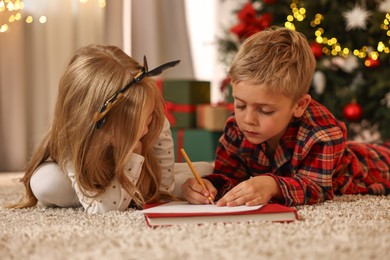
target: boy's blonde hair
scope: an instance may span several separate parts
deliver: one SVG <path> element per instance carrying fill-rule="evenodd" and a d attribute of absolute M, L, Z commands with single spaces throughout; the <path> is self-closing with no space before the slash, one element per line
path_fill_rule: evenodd
<path fill-rule="evenodd" d="M 91 45 L 79 49 L 71 59 L 59 83 L 59 92 L 52 124 L 46 136 L 32 157 L 27 166 L 25 175 L 22 179 L 26 189 L 26 194 L 19 203 L 13 206 L 18 208 L 33 206 L 38 202 L 30 189 L 30 179 L 37 167 L 45 161 L 50 160 L 58 163 L 66 173 L 67 164 L 71 163 L 74 167 L 76 179 L 85 196 L 95 197 L 104 192 L 115 176 L 138 205 L 147 202 L 154 201 L 159 198 L 160 170 L 154 157 L 152 147 L 162 130 L 164 122 L 163 99 L 153 79 L 146 78 L 130 87 L 124 94 L 124 98 L 117 103 L 107 114 L 106 122 L 101 129 L 97 129 L 93 119 L 94 115 L 108 98 L 131 81 L 142 66 L 118 48 L 113 46 Z M 142 146 L 145 162 L 139 179 L 136 185 L 127 179 L 124 174 L 126 165 L 142 133 L 151 113 L 153 118 L 149 126 L 149 131 L 142 139 Z"/>
<path fill-rule="evenodd" d="M 233 84 L 242 81 L 247 81 L 252 84 L 260 85 L 271 90 L 271 91 L 291 97 L 293 101 L 297 101 L 299 98 L 308 93 L 310 87 L 316 64 L 315 58 L 305 36 L 299 32 L 284 28 L 272 28 L 254 34 L 244 41 L 233 60 L 229 73 Z"/>

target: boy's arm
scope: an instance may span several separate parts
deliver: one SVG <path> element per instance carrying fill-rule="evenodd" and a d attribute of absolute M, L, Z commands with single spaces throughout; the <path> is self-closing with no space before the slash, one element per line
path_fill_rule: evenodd
<path fill-rule="evenodd" d="M 216 200 L 220 199 L 222 196 L 234 187 L 239 183 L 246 180 L 250 177 L 247 172 L 244 159 L 242 159 L 240 148 L 242 141 L 242 139 L 238 137 L 239 133 L 238 127 L 234 126 L 236 125 L 230 121 L 228 121 L 224 132 L 219 141 L 218 146 L 216 150 L 216 154 L 213 174 L 208 175 L 203 177 L 211 182 L 218 191 L 216 198 Z"/>
<path fill-rule="evenodd" d="M 299 164 L 291 177 L 272 175 L 278 183 L 282 192 L 284 201 L 279 201 L 282 203 L 289 206 L 295 205 L 312 204 L 318 203 L 333 198 L 334 194 L 332 182 L 332 177 L 335 171 L 341 166 L 340 164 L 345 148 L 345 142 L 341 132 L 339 131 L 335 131 L 333 136 L 323 136 L 319 138 L 313 135 L 307 140 L 304 148 L 307 149 L 302 159 L 298 160 Z"/>

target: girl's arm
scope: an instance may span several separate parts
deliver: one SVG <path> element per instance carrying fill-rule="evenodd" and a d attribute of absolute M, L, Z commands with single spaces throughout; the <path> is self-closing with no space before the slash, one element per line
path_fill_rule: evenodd
<path fill-rule="evenodd" d="M 161 169 L 161 178 L 160 191 L 163 192 L 171 193 L 174 189 L 175 184 L 174 183 L 174 145 L 170 128 L 169 120 L 165 118 L 164 126 L 160 135 L 156 143 L 153 147 L 157 161 L 158 161 Z"/>
<path fill-rule="evenodd" d="M 80 202 L 84 208 L 86 212 L 91 214 L 98 213 L 104 213 L 110 211 L 116 210 L 123 211 L 129 207 L 131 200 L 130 196 L 115 177 L 110 185 L 106 188 L 105 192 L 97 197 L 91 197 L 85 196 L 82 192 L 80 187 L 76 181 L 74 172 L 73 167 L 67 166 L 67 172 L 68 176 L 71 181 L 73 187 Z M 138 180 L 144 161 L 144 157 L 135 153 L 133 153 L 129 161 L 126 166 L 126 170 L 125 174 L 128 178 L 131 181 L 135 184 Z"/>
<path fill-rule="evenodd" d="M 87 213 L 102 213 L 114 210 L 118 210 L 122 211 L 127 209 L 129 207 L 131 200 L 130 196 L 120 184 L 116 177 L 114 178 L 111 184 L 107 188 L 104 193 L 97 197 L 90 198 L 82 193 L 80 188 L 75 179 L 73 167 L 68 167 L 67 172 L 79 200 Z M 158 140 L 153 148 L 157 159 L 160 164 L 162 173 L 161 180 L 160 190 L 164 192 L 171 192 L 174 187 L 174 181 L 173 168 L 174 162 L 173 141 L 168 120 L 166 119 L 163 129 Z M 126 167 L 126 175 L 130 181 L 131 181 L 135 184 L 139 178 L 145 158 L 137 153 L 133 153 Z"/>

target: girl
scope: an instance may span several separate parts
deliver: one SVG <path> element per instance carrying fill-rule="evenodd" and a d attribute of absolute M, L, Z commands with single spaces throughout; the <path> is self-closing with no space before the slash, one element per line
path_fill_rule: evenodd
<path fill-rule="evenodd" d="M 145 58 L 143 67 L 117 47 L 109 46 L 91 45 L 78 50 L 72 58 L 60 81 L 58 95 L 53 122 L 48 132 L 29 162 L 24 176 L 21 180 L 25 187 L 25 195 L 19 202 L 11 207 L 20 208 L 35 206 L 38 201 L 47 206 L 72 207 L 83 206 L 88 213 L 106 212 L 112 210 L 125 210 L 129 205 L 136 206 L 155 201 L 175 191 L 173 143 L 168 122 L 164 115 L 163 99 L 151 76 L 161 73 L 163 69 L 177 65 L 178 61 L 165 64 L 149 72 Z M 212 168 L 206 164 L 204 170 L 211 172 Z M 179 170 L 189 171 L 182 166 Z"/>

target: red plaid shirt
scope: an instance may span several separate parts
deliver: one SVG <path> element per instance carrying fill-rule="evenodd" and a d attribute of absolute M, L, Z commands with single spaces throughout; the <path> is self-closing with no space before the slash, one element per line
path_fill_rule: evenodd
<path fill-rule="evenodd" d="M 281 139 L 273 158 L 268 158 L 265 152 L 266 143 L 255 145 L 250 143 L 239 129 L 233 114 L 227 121 L 224 133 L 221 137 L 217 148 L 215 165 L 213 174 L 204 177 L 212 182 L 218 191 L 217 199 L 221 198 L 224 194 L 239 183 L 248 179 L 253 176 L 266 175 L 272 176 L 278 182 L 285 201 L 278 202 L 289 206 L 318 203 L 333 198 L 335 194 L 390 194 L 390 143 L 379 145 L 373 145 L 346 141 L 346 125 L 336 119 L 324 106 L 313 100 L 302 117 L 291 122 Z"/>

